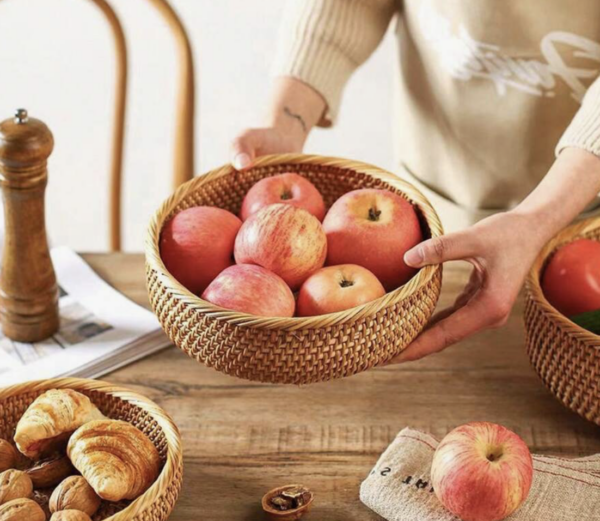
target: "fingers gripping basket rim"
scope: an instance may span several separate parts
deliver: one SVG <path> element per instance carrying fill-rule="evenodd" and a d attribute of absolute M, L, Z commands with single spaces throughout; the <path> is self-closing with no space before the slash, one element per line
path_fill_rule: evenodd
<path fill-rule="evenodd" d="M 232 325 L 284 331 L 293 331 L 301 329 L 314 329 L 352 322 L 375 314 L 384 309 L 405 299 L 416 292 L 439 274 L 441 266 L 435 265 L 422 268 L 408 283 L 376 300 L 349 310 L 313 317 L 259 317 L 245 313 L 224 309 L 202 299 L 189 291 L 170 275 L 161 258 L 159 248 L 160 233 L 165 222 L 173 216 L 178 205 L 189 195 L 205 184 L 236 172 L 231 165 L 224 165 L 184 184 L 162 204 L 152 218 L 148 231 L 145 250 L 147 266 L 155 272 L 160 284 L 178 300 L 188 305 L 194 310 L 215 319 L 226 321 Z M 440 221 L 434 209 L 420 191 L 408 183 L 382 169 L 365 163 L 338 158 L 299 154 L 280 154 L 260 157 L 254 162 L 253 169 L 275 165 L 314 165 L 320 167 L 332 167 L 354 171 L 380 180 L 401 191 L 410 202 L 417 206 L 428 226 L 432 238 L 441 236 L 443 231 Z"/>
<path fill-rule="evenodd" d="M 597 384 L 597 379 L 600 374 L 600 336 L 586 330 L 573 322 L 561 313 L 546 299 L 541 286 L 542 273 L 555 252 L 561 247 L 578 239 L 600 239 L 600 218 L 592 217 L 573 224 L 554 237 L 542 250 L 533 264 L 526 281 L 525 323 L 527 350 L 532 364 L 544 384 L 564 405 L 589 421 L 600 425 L 600 390 Z"/>
<path fill-rule="evenodd" d="M 183 454 L 180 434 L 177 427 L 167 413 L 151 400 L 126 388 L 95 380 L 76 378 L 60 378 L 54 379 L 35 381 L 14 385 L 0 389 L 0 402 L 12 397 L 16 397 L 23 394 L 40 393 L 53 389 L 71 389 L 83 392 L 95 392 L 108 395 L 140 409 L 148 414 L 156 423 L 164 433 L 166 444 L 165 461 L 158 478 L 147 491 L 121 511 L 105 519 L 104 521 L 130 521 L 134 520 L 163 521 L 168 518 L 174 506 L 181 489 L 183 469 Z"/>

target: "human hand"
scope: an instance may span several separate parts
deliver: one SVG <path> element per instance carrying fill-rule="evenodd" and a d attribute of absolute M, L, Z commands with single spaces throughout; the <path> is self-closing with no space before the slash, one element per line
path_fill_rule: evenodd
<path fill-rule="evenodd" d="M 438 352 L 483 329 L 500 327 L 505 324 L 530 267 L 545 241 L 537 232 L 531 216 L 512 211 L 492 216 L 465 230 L 425 241 L 405 254 L 405 262 L 415 268 L 455 260 L 463 260 L 473 264 L 473 269 L 469 282 L 451 307 L 437 313 L 423 333 L 404 351 L 389 363 L 399 363 L 417 360 L 430 354 Z"/>
<path fill-rule="evenodd" d="M 311 130 L 323 116 L 326 106 L 324 98 L 311 87 L 303 82 L 291 77 L 280 77 L 274 82 L 273 89 L 263 127 L 245 129 L 234 138 L 231 145 L 231 162 L 236 169 L 241 170 L 251 167 L 256 157 L 267 154 L 286 153 L 298 153 L 302 151 L 305 142 Z"/>
<path fill-rule="evenodd" d="M 231 147 L 231 160 L 234 167 L 239 170 L 247 169 L 251 166 L 256 157 L 268 154 L 301 152 L 304 144 L 305 135 L 296 131 L 291 128 L 284 128 L 276 126 L 271 127 L 255 128 L 249 128 L 244 130 L 237 135 L 232 142 Z"/>

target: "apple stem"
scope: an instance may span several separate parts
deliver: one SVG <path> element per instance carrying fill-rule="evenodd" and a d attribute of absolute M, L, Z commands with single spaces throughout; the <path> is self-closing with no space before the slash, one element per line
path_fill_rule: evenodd
<path fill-rule="evenodd" d="M 340 281 L 340 285 L 342 288 L 346 287 L 350 287 L 354 285 L 354 282 L 344 279 L 342 279 L 341 283 Z"/>
<path fill-rule="evenodd" d="M 292 195 L 290 191 L 286 190 L 281 194 L 281 200 L 288 200 L 292 198 Z"/>
<path fill-rule="evenodd" d="M 487 456 L 488 461 L 493 462 L 497 461 L 501 458 L 503 454 L 502 450 L 498 448 L 490 452 Z"/>
<path fill-rule="evenodd" d="M 369 216 L 369 220 L 374 221 L 378 221 L 381 214 L 381 211 L 374 208 L 370 208 L 368 218 Z"/>

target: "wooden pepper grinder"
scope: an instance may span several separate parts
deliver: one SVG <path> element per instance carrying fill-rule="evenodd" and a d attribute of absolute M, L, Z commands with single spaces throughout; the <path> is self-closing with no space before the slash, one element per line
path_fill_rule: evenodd
<path fill-rule="evenodd" d="M 0 324 L 5 335 L 14 340 L 24 342 L 36 342 L 49 337 L 58 330 L 59 324 L 57 282 L 48 247 L 45 225 L 44 199 L 47 182 L 47 159 L 52 152 L 54 143 L 52 133 L 42 121 L 29 117 L 25 109 L 17 109 L 15 116 L 0 123 L 0 185 L 3 193 L 5 224 L 5 232 L 0 279 Z"/>

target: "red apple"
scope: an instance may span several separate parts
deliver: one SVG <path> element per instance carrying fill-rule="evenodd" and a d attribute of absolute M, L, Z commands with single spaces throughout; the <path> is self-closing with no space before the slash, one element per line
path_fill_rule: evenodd
<path fill-rule="evenodd" d="M 337 312 L 361 305 L 385 295 L 385 290 L 377 278 L 367 269 L 357 265 L 347 264 L 322 268 L 309 277 L 303 284 L 298 295 L 297 312 L 298 316 L 313 316 Z"/>
<path fill-rule="evenodd" d="M 202 294 L 203 299 L 224 308 L 256 315 L 275 317 L 290 317 L 294 316 L 295 302 L 293 294 L 288 286 L 280 277 L 264 268 L 254 265 L 235 265 L 229 267 L 222 272 L 210 284 Z"/>
<path fill-rule="evenodd" d="M 307 210 L 321 222 L 325 215 L 325 206 L 322 196 L 315 186 L 307 179 L 295 173 L 285 173 L 262 179 L 253 185 L 244 198 L 240 214 L 241 219 L 245 221 L 249 216 L 267 205 L 279 203 L 289 204 Z"/>
<path fill-rule="evenodd" d="M 309 276 L 323 266 L 327 251 L 327 239 L 319 221 L 306 210 L 285 204 L 273 204 L 265 207 L 249 217 L 243 224 L 236 239 L 234 250 L 236 262 L 240 264 L 257 264 L 277 274 L 295 291 Z"/>
<path fill-rule="evenodd" d="M 550 303 L 559 311 L 569 317 L 583 313 L 600 309 L 600 242 L 588 239 L 579 239 L 561 247 L 551 258 L 544 271 L 541 284 L 544 294 Z"/>
<path fill-rule="evenodd" d="M 497 424 L 482 422 L 477 422 L 464 425 L 453 430 L 442 440 L 435 453 L 432 465 L 432 482 L 436 495 L 445 507 L 464 521 L 498 521 L 506 518 L 519 508 L 529 494 L 533 476 L 533 463 L 529 449 L 522 439 L 511 431 Z"/>
<path fill-rule="evenodd" d="M 225 210 L 213 207 L 201 206 L 181 211 L 165 224 L 161 234 L 160 243 L 161 257 L 168 271 L 184 286 L 193 293 L 200 294 L 218 274 L 233 263 L 233 249 L 236 236 L 242 224 L 239 218 Z"/>
<path fill-rule="evenodd" d="M 337 200 L 326 215 L 323 225 L 328 241 L 327 265 L 356 264 L 369 269 L 380 281 L 388 292 L 406 283 L 417 271 L 405 264 L 403 257 L 406 252 L 423 240 L 418 218 L 411 204 L 401 196 L 386 190 L 370 189 L 362 189 L 347 193 Z"/>

